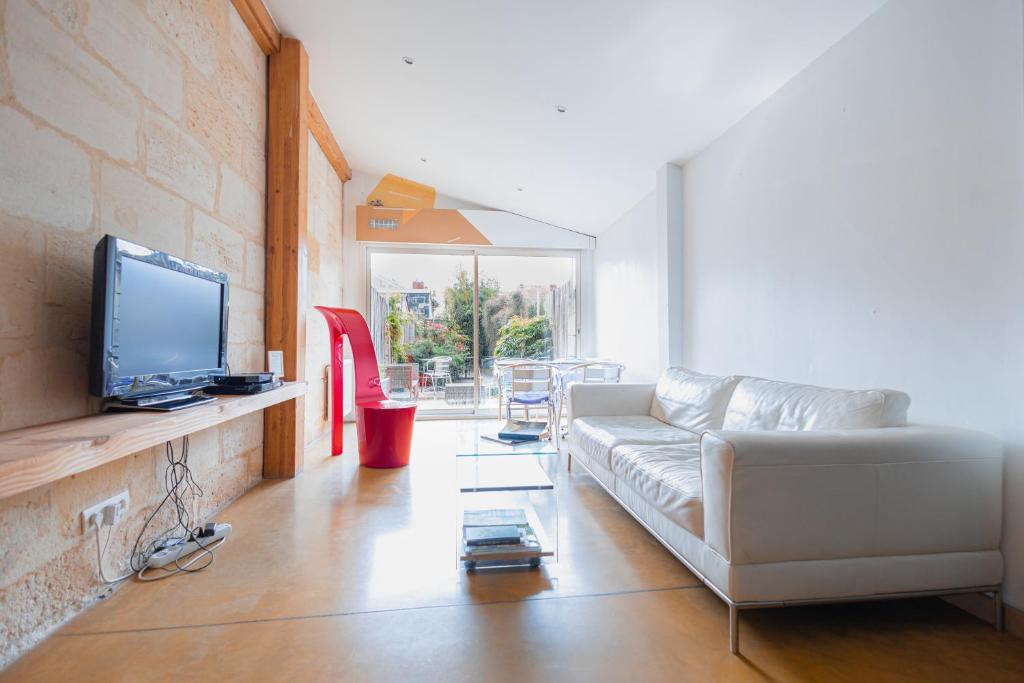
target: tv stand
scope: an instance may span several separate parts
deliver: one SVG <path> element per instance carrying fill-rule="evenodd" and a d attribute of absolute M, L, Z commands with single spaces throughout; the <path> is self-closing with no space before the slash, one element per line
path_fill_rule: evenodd
<path fill-rule="evenodd" d="M 281 387 L 257 394 L 219 397 L 216 401 L 184 410 L 169 412 L 133 411 L 104 413 L 0 433 L 0 499 L 80 473 L 174 439 L 218 425 L 241 416 L 298 398 L 306 393 L 305 382 L 285 382 Z M 264 445 L 264 457 L 273 457 L 273 443 Z"/>
<path fill-rule="evenodd" d="M 218 397 L 187 391 L 164 394 L 127 399 L 114 399 L 107 402 L 104 406 L 104 410 L 112 411 L 131 410 L 144 410 L 166 412 L 174 411 L 215 401 Z"/>

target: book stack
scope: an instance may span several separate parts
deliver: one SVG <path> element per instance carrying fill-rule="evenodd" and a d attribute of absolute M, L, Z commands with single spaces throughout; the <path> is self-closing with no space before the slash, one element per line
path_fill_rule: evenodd
<path fill-rule="evenodd" d="M 480 563 L 507 563 L 521 561 L 537 566 L 541 557 L 551 553 L 545 553 L 523 509 L 503 509 L 468 510 L 463 513 L 463 550 L 461 559 L 471 568 Z"/>

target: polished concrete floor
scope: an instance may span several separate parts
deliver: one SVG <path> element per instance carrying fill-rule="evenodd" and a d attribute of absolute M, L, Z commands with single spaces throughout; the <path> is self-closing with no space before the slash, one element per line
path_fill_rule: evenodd
<path fill-rule="evenodd" d="M 322 451 L 308 455 L 304 475 L 294 480 L 266 481 L 222 512 L 235 530 L 210 570 L 153 583 L 130 583 L 74 620 L 0 674 L 2 681 L 290 680 L 295 681 L 977 681 L 1024 680 L 1024 643 L 937 599 L 766 610 L 742 613 L 742 656 L 727 653 L 727 608 L 663 549 L 582 471 L 568 474 L 559 466 L 559 563 L 540 570 L 494 570 L 467 576 L 455 563 L 455 454 L 494 422 L 417 422 L 412 466 L 399 470 L 361 470 L 351 455 L 328 459 Z"/>

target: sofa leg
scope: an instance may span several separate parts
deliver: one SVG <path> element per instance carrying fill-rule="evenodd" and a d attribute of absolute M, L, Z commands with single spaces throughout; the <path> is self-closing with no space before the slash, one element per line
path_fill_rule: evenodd
<path fill-rule="evenodd" d="M 738 608 L 734 605 L 729 604 L 729 650 L 731 654 L 739 654 L 739 625 Z"/>
<path fill-rule="evenodd" d="M 571 472 L 572 470 L 572 453 L 567 451 L 567 471 Z"/>
<path fill-rule="evenodd" d="M 1005 630 L 1005 607 L 1003 602 L 1003 598 L 1001 590 L 994 592 L 994 605 L 995 609 L 994 622 L 994 626 L 997 631 L 1002 632 Z"/>

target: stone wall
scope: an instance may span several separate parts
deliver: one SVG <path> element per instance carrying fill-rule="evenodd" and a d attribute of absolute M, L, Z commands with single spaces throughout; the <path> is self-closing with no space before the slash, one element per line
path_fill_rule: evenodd
<path fill-rule="evenodd" d="M 93 246 L 108 232 L 228 272 L 231 277 L 229 360 L 233 371 L 263 370 L 265 127 L 266 59 L 227 0 L 0 0 L 0 389 L 0 431 L 84 415 L 99 407 L 87 394 L 87 363 Z M 94 536 L 81 534 L 79 511 L 123 489 L 131 491 L 129 520 L 116 528 L 107 557 L 108 573 L 125 571 L 130 548 L 144 518 L 163 495 L 163 450 L 162 446 L 0 502 L 0 666 L 108 590 L 96 578 Z M 191 436 L 191 461 L 205 494 L 197 506 L 201 516 L 221 507 L 260 480 L 262 463 L 262 415 L 255 415 Z"/>
<path fill-rule="evenodd" d="M 342 215 L 343 203 L 342 182 L 311 134 L 309 141 L 307 244 L 308 252 L 306 360 L 306 378 L 309 388 L 305 401 L 305 440 L 310 446 L 330 430 L 330 421 L 324 419 L 325 400 L 323 378 L 324 368 L 330 363 L 328 330 L 322 316 L 314 309 L 313 305 L 343 306 L 343 252 Z"/>

